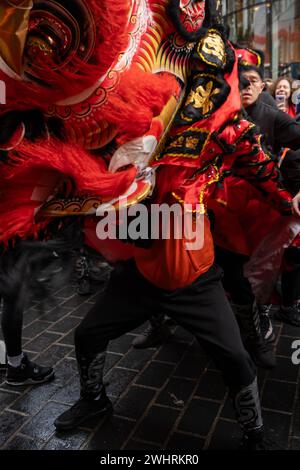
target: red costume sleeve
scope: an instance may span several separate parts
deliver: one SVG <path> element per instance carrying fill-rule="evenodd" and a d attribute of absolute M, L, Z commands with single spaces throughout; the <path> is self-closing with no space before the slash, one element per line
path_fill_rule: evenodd
<path fill-rule="evenodd" d="M 268 201 L 276 207 L 281 213 L 291 215 L 291 209 L 292 197 L 290 193 L 284 189 L 281 183 L 281 175 L 276 163 L 268 153 L 264 151 L 260 142 L 260 137 L 256 135 L 252 134 L 251 138 L 246 137 L 238 143 L 236 150 L 238 155 L 233 164 L 232 168 L 234 175 L 244 178 L 264 193 Z"/>

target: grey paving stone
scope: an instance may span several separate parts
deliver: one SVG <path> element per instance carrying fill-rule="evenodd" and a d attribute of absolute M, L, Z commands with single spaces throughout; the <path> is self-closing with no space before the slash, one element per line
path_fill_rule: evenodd
<path fill-rule="evenodd" d="M 195 379 L 200 377 L 207 365 L 209 361 L 209 359 L 205 357 L 198 354 L 186 354 L 179 363 L 174 372 L 174 376 L 189 378 Z"/>
<path fill-rule="evenodd" d="M 59 306 L 55 308 L 50 312 L 45 314 L 40 317 L 41 320 L 47 321 L 51 323 L 53 323 L 64 318 L 72 312 L 72 308 L 69 308 L 63 307 L 59 305 Z"/>
<path fill-rule="evenodd" d="M 118 367 L 122 367 L 138 371 L 142 369 L 152 356 L 153 355 L 153 351 L 148 349 L 143 350 L 131 349 L 129 351 L 118 364 Z"/>
<path fill-rule="evenodd" d="M 48 366 L 52 366 L 56 365 L 56 364 L 73 350 L 73 347 L 69 346 L 64 346 L 57 344 L 53 344 L 48 348 L 40 354 L 35 359 L 38 364 Z"/>
<path fill-rule="evenodd" d="M 76 376 L 72 378 L 70 382 L 63 387 L 60 388 L 52 395 L 51 400 L 56 401 L 64 404 L 73 405 L 73 403 L 79 399 L 80 395 L 80 386 L 79 377 L 77 374 Z"/>
<path fill-rule="evenodd" d="M 208 449 L 213 450 L 238 450 L 241 440 L 242 434 L 237 423 L 233 422 L 225 421 L 221 419 L 219 420 L 213 433 L 212 438 L 208 447 Z"/>
<path fill-rule="evenodd" d="M 264 390 L 262 400 L 262 406 L 272 409 L 281 411 L 292 412 L 296 390 L 296 385 L 294 384 L 276 381 L 274 380 L 267 380 Z"/>
<path fill-rule="evenodd" d="M 110 342 L 107 348 L 108 352 L 112 352 L 125 354 L 130 350 L 132 343 L 133 338 L 132 335 L 124 335 L 119 338 Z"/>
<path fill-rule="evenodd" d="M 181 343 L 174 341 L 171 340 L 164 344 L 160 349 L 158 353 L 155 358 L 157 360 L 165 362 L 176 363 L 181 359 L 187 349 L 188 345 L 187 343 Z"/>
<path fill-rule="evenodd" d="M 12 405 L 10 407 L 12 410 L 24 413 L 30 415 L 34 415 L 46 405 L 48 401 L 59 387 L 58 382 L 52 381 L 51 382 L 39 385 L 32 387 L 24 394 Z"/>
<path fill-rule="evenodd" d="M 50 326 L 51 326 L 51 323 L 39 320 L 36 320 L 29 325 L 24 328 L 22 334 L 23 338 L 32 339 L 34 338 L 45 330 Z"/>
<path fill-rule="evenodd" d="M 93 305 L 90 303 L 85 302 L 76 308 L 72 310 L 72 315 L 77 317 L 80 318 L 84 318 L 88 312 L 92 309 Z"/>
<path fill-rule="evenodd" d="M 282 357 L 277 357 L 277 363 L 276 367 L 272 370 L 270 371 L 269 376 L 270 379 L 275 379 L 283 381 L 297 382 L 299 370 L 299 366 L 294 365 L 291 360 L 290 358 Z"/>
<path fill-rule="evenodd" d="M 263 410 L 263 414 L 264 424 L 266 432 L 266 437 L 278 445 L 281 449 L 287 449 L 288 445 L 288 439 L 291 419 L 291 415 L 286 414 L 274 411 Z"/>
<path fill-rule="evenodd" d="M 183 378 L 171 378 L 160 393 L 156 401 L 157 403 L 176 408 L 182 409 L 191 396 L 196 385 L 196 381 L 192 380 L 188 380 Z"/>
<path fill-rule="evenodd" d="M 133 439 L 131 440 L 130 440 L 124 448 L 124 450 L 131 451 L 129 450 L 142 451 L 153 451 L 153 452 L 157 451 L 161 449 L 162 448 L 158 445 L 151 444 L 147 442 L 140 442 Z"/>
<path fill-rule="evenodd" d="M 30 308 L 29 310 L 24 313 L 23 318 L 23 324 L 25 327 L 34 321 L 39 320 L 41 320 L 42 317 L 41 312 L 38 311 L 33 309 L 34 308 Z"/>
<path fill-rule="evenodd" d="M 62 335 L 60 335 L 60 339 L 57 341 L 60 345 L 61 344 L 74 347 L 74 331 L 70 331 L 69 333 Z"/>
<path fill-rule="evenodd" d="M 80 322 L 80 320 L 76 317 L 69 315 L 52 325 L 49 329 L 49 331 L 51 331 L 65 334 L 71 331 L 75 328 L 77 327 Z"/>
<path fill-rule="evenodd" d="M 135 425 L 135 422 L 113 416 L 114 417 L 108 417 L 99 428 L 88 444 L 85 448 L 91 450 L 106 450 L 116 450 L 121 449 L 127 440 Z"/>
<path fill-rule="evenodd" d="M 77 429 L 77 430 L 71 432 L 65 433 L 61 433 L 57 432 L 53 437 L 51 437 L 47 444 L 43 448 L 43 450 L 79 450 L 86 442 L 90 436 L 90 433 L 87 431 Z"/>
<path fill-rule="evenodd" d="M 6 441 L 16 432 L 17 432 L 27 419 L 27 417 L 21 415 L 10 411 L 3 411 L 0 416 L 0 447 L 3 446 Z"/>
<path fill-rule="evenodd" d="M 78 307 L 84 303 L 87 299 L 83 296 L 82 296 L 75 294 L 67 300 L 61 303 L 62 306 L 67 308 L 70 307 L 74 309 Z"/>
<path fill-rule="evenodd" d="M 202 450 L 205 444 L 205 439 L 182 433 L 176 432 L 171 436 L 165 450 L 170 450 L 178 452 L 183 452 L 191 450 L 198 451 Z"/>
<path fill-rule="evenodd" d="M 45 407 L 34 416 L 22 429 L 22 433 L 23 433 L 33 438 L 36 438 L 43 441 L 47 441 L 50 437 L 55 431 L 54 422 L 57 416 L 64 412 L 68 407 L 64 405 L 57 403 L 52 402 L 48 402 Z"/>
<path fill-rule="evenodd" d="M 300 450 L 300 438 L 295 438 L 291 440 L 291 442 L 290 449 L 293 450 Z"/>
<path fill-rule="evenodd" d="M 294 417 L 293 426 L 292 435 L 297 436 L 295 437 L 300 438 L 300 388 L 298 385 L 298 396 L 297 396 L 295 409 L 293 411 L 293 419 Z"/>
<path fill-rule="evenodd" d="M 289 337 L 281 336 L 277 345 L 276 352 L 277 355 L 289 357 L 291 359 L 292 354 L 294 350 L 292 348 L 292 344 L 294 340 L 294 338 Z"/>
<path fill-rule="evenodd" d="M 119 361 L 123 358 L 123 355 L 122 354 L 112 353 L 107 353 L 106 355 L 104 371 L 104 375 L 108 373 L 109 370 L 117 364 L 119 365 Z"/>
<path fill-rule="evenodd" d="M 135 386 L 131 386 L 125 396 L 120 400 L 114 408 L 114 414 L 129 418 L 138 420 L 145 412 L 149 404 L 153 398 L 155 394 L 153 390 L 141 387 Z"/>
<path fill-rule="evenodd" d="M 148 412 L 139 425 L 134 435 L 134 439 L 135 438 L 160 444 L 164 443 L 173 427 L 178 416 L 179 411 L 173 409 L 156 406 L 152 406 Z"/>
<path fill-rule="evenodd" d="M 226 388 L 220 372 L 208 370 L 209 371 L 205 371 L 200 380 L 200 383 L 194 395 L 198 396 L 218 400 L 222 400 L 226 393 Z"/>
<path fill-rule="evenodd" d="M 220 406 L 219 404 L 210 401 L 198 399 L 193 399 L 190 403 L 188 407 L 180 421 L 177 428 L 181 431 L 189 432 L 194 434 L 198 434 L 202 436 L 206 436 L 208 434 L 215 419 Z"/>
<path fill-rule="evenodd" d="M 168 378 L 173 371 L 174 370 L 174 366 L 170 364 L 167 364 L 159 362 L 152 361 L 142 373 L 136 381 L 137 384 L 139 384 L 156 388 L 161 388 L 165 383 Z"/>
<path fill-rule="evenodd" d="M 0 412 L 4 410 L 5 408 L 9 407 L 12 403 L 18 399 L 18 395 L 14 393 L 4 392 L 5 391 L 0 391 Z"/>
<path fill-rule="evenodd" d="M 43 447 L 43 442 L 36 439 L 33 439 L 23 435 L 16 435 L 11 441 L 7 443 L 4 447 L 5 450 L 18 450 L 22 451 L 26 450 L 30 451 L 35 450 L 39 450 Z"/>
<path fill-rule="evenodd" d="M 221 417 L 224 418 L 232 420 L 235 420 L 235 414 L 232 399 L 228 396 L 226 400 L 225 401 L 223 408 L 221 412 Z"/>
<path fill-rule="evenodd" d="M 74 296 L 75 292 L 75 291 L 74 287 L 69 285 L 63 288 L 58 291 L 57 291 L 56 295 L 58 298 L 67 299 L 68 299 Z"/>
<path fill-rule="evenodd" d="M 26 350 L 28 350 L 36 352 L 41 352 L 46 349 L 53 343 L 58 341 L 61 337 L 61 335 L 44 331 L 44 332 L 31 341 L 27 343 L 26 344 Z"/>
<path fill-rule="evenodd" d="M 284 323 L 282 327 L 282 333 L 281 331 L 282 336 L 288 336 L 293 338 L 294 339 L 299 339 L 300 337 L 300 329 L 299 327 L 287 324 Z"/>
<path fill-rule="evenodd" d="M 105 381 L 108 382 L 107 390 L 107 394 L 118 397 L 124 392 L 128 385 L 132 382 L 136 375 L 136 373 L 128 370 L 115 367 L 105 376 Z"/>

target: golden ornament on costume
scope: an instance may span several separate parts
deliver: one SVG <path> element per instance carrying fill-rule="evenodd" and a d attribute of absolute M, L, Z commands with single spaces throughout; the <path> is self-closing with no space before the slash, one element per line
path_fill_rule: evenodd
<path fill-rule="evenodd" d="M 33 5 L 33 0 L 18 0 L 10 1 L 2 0 L 0 3 L 0 57 L 11 70 L 18 75 L 21 75 L 22 69 L 22 58 L 28 29 L 29 17 L 31 9 Z"/>
<path fill-rule="evenodd" d="M 186 102 L 186 106 L 190 104 L 197 109 L 203 109 L 203 115 L 208 114 L 212 110 L 214 105 L 210 98 L 220 92 L 219 88 L 212 89 L 214 85 L 212 81 L 209 81 L 205 87 L 201 85 L 197 87 L 195 91 L 192 90 Z"/>
<path fill-rule="evenodd" d="M 197 51 L 202 60 L 208 64 L 213 66 L 220 67 L 224 66 L 226 63 L 226 55 L 225 44 L 219 32 L 215 30 L 209 30 L 207 34 L 198 44 Z"/>

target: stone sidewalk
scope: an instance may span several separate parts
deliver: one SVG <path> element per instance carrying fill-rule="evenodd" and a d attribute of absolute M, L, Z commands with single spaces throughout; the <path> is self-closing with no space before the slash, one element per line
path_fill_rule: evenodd
<path fill-rule="evenodd" d="M 53 424 L 54 419 L 78 398 L 79 386 L 73 344 L 73 330 L 93 304 L 97 293 L 85 297 L 77 295 L 75 285 L 70 285 L 55 293 L 56 305 L 49 306 L 43 311 L 39 302 L 33 301 L 24 316 L 24 348 L 32 358 L 42 364 L 55 366 L 56 380 L 48 384 L 34 387 L 30 386 L 14 388 L 5 384 L 4 374 L 0 372 L 0 449 L 27 450 L 43 449 L 52 450 L 77 449 L 110 450 L 116 449 L 137 450 L 165 450 L 235 449 L 238 445 L 240 434 L 220 374 L 190 334 L 178 327 L 168 342 L 157 349 L 136 350 L 131 347 L 132 340 L 144 326 L 110 343 L 107 358 L 105 381 L 108 385 L 108 393 L 114 404 L 114 414 L 97 421 L 91 421 L 72 434 L 56 433 Z M 285 449 L 300 449 L 300 368 L 291 363 L 292 341 L 300 338 L 300 328 L 293 327 L 276 323 L 276 349 L 278 365 L 272 372 L 259 371 L 259 377 L 264 419 L 269 438 L 274 439 Z M 97 288 L 98 293 L 104 285 Z"/>

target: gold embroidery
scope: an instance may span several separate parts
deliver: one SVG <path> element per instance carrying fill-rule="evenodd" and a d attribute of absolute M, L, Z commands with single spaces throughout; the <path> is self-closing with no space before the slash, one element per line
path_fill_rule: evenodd
<path fill-rule="evenodd" d="M 202 108 L 204 115 L 210 112 L 214 105 L 211 100 L 212 96 L 216 95 L 221 91 L 219 88 L 213 89 L 213 81 L 209 81 L 205 88 L 201 85 L 197 87 L 195 91 L 192 90 L 186 102 L 186 106 L 190 104 L 197 109 Z"/>
<path fill-rule="evenodd" d="M 182 147 L 184 144 L 185 139 L 184 136 L 181 136 L 176 139 L 176 140 L 169 144 L 169 148 L 180 147 Z"/>
<path fill-rule="evenodd" d="M 214 32 L 210 32 L 206 38 L 204 38 L 202 49 L 202 52 L 207 54 L 209 55 L 216 56 L 223 64 L 225 61 L 225 47 L 224 43 L 219 34 L 218 34 Z"/>
<path fill-rule="evenodd" d="M 196 150 L 199 140 L 197 137 L 191 137 L 191 136 L 186 138 L 186 142 L 185 147 L 191 149 Z"/>

